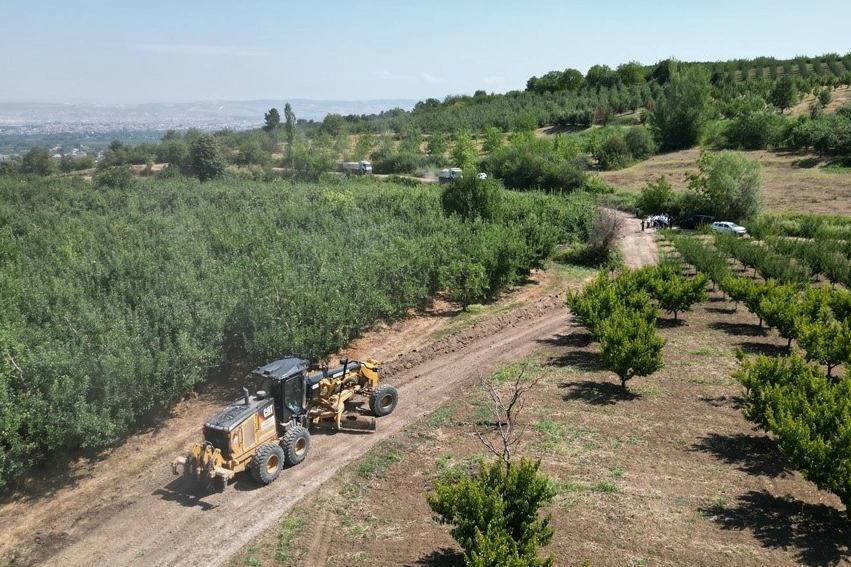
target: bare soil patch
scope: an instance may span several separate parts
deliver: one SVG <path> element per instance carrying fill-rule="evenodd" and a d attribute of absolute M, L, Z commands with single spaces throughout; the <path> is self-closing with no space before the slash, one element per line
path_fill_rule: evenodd
<path fill-rule="evenodd" d="M 617 378 L 601 368 L 598 344 L 567 315 L 563 325 L 539 329 L 538 345 L 523 359 L 515 359 L 503 375 L 512 377 L 521 371 L 542 380 L 527 396 L 521 420 L 526 427 L 520 454 L 542 460 L 542 470 L 555 481 L 559 494 L 548 509 L 556 535 L 544 552 L 555 557 L 557 565 L 679 565 L 812 566 L 848 565 L 850 527 L 838 498 L 817 490 L 788 467 L 770 436 L 754 430 L 741 414 L 741 388 L 730 376 L 736 366 L 733 349 L 770 354 L 785 353 L 785 340 L 758 326 L 756 317 L 727 301 L 719 291 L 713 291 L 708 300 L 675 322 L 667 315 L 659 319 L 660 332 L 667 340 L 664 369 L 650 377 L 633 379 L 628 392 L 621 389 Z M 425 499 L 437 479 L 451 471 L 472 472 L 489 454 L 473 434 L 488 417 L 488 399 L 476 382 L 489 369 L 463 366 L 450 379 L 457 383 L 446 403 L 338 473 L 286 516 L 302 518 L 306 525 L 296 530 L 286 520 L 245 547 L 229 565 L 294 565 L 463 566 L 460 549 L 449 534 L 449 527 L 436 523 Z"/>
<path fill-rule="evenodd" d="M 847 86 L 843 86 L 831 90 L 832 100 L 823 110 L 827 113 L 833 113 L 838 107 L 851 101 L 851 87 Z M 790 115 L 795 116 L 809 114 L 811 105 L 816 104 L 820 106 L 815 95 L 811 94 L 807 94 L 793 107 L 787 111 Z"/>

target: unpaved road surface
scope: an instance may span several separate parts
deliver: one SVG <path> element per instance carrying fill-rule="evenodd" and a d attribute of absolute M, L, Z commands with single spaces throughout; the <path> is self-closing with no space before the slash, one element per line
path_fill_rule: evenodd
<path fill-rule="evenodd" d="M 116 448 L 93 458 L 70 463 L 60 481 L 51 481 L 48 473 L 37 476 L 0 502 L 0 565 L 94 566 L 171 565 L 220 565 L 263 531 L 275 525 L 289 508 L 310 494 L 346 464 L 425 415 L 457 397 L 480 376 L 532 354 L 542 345 L 572 331 L 563 293 L 537 295 L 532 291 L 511 300 L 522 307 L 484 320 L 438 341 L 429 342 L 429 333 L 441 325 L 441 318 L 422 318 L 373 333 L 346 353 L 354 358 L 371 356 L 383 360 L 382 380 L 398 387 L 400 402 L 393 415 L 379 419 L 376 433 L 315 432 L 309 457 L 299 466 L 284 470 L 280 478 L 269 486 L 257 488 L 247 474 L 240 474 L 225 492 L 197 498 L 189 495 L 183 481 L 171 473 L 170 462 L 199 438 L 201 422 L 222 407 L 223 397 L 211 394 L 185 400 L 176 406 L 172 416 Z M 624 256 L 631 267 L 656 261 L 652 232 L 641 233 L 638 219 L 625 219 Z"/>

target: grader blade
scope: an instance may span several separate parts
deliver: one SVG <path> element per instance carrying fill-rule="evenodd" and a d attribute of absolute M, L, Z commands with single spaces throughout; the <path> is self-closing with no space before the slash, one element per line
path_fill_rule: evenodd
<path fill-rule="evenodd" d="M 344 414 L 339 423 L 339 430 L 366 431 L 376 431 L 376 420 L 373 416 L 354 414 Z"/>

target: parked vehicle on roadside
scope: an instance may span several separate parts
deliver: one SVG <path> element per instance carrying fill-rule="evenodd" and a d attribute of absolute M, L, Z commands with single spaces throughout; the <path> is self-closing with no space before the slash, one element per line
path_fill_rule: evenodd
<path fill-rule="evenodd" d="M 695 230 L 701 226 L 715 222 L 716 218 L 710 215 L 695 214 L 675 222 L 675 225 L 678 226 L 682 229 Z"/>
<path fill-rule="evenodd" d="M 721 233 L 734 234 L 738 236 L 744 236 L 747 232 L 746 228 L 735 223 L 727 221 L 722 221 L 718 222 L 712 222 L 712 229 L 716 232 Z"/>

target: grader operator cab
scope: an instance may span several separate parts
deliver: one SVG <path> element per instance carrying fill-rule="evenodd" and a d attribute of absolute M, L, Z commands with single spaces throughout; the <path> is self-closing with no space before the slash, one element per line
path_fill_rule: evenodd
<path fill-rule="evenodd" d="M 284 465 L 293 466 L 302 462 L 307 455 L 311 442 L 309 428 L 331 420 L 335 429 L 375 430 L 375 418 L 391 414 L 398 402 L 398 390 L 387 384 L 379 384 L 378 362 L 374 360 L 357 361 L 341 360 L 341 366 L 310 374 L 308 360 L 288 357 L 255 369 L 250 376 L 259 388 L 253 396 L 244 387 L 242 396 L 203 425 L 204 442 L 195 444 L 186 455 L 177 458 L 171 463 L 174 474 L 182 474 L 195 485 L 200 485 L 208 490 L 223 490 L 236 473 L 248 469 L 259 484 L 269 484 L 279 476 Z M 368 399 L 369 413 L 358 405 L 356 396 Z"/>

